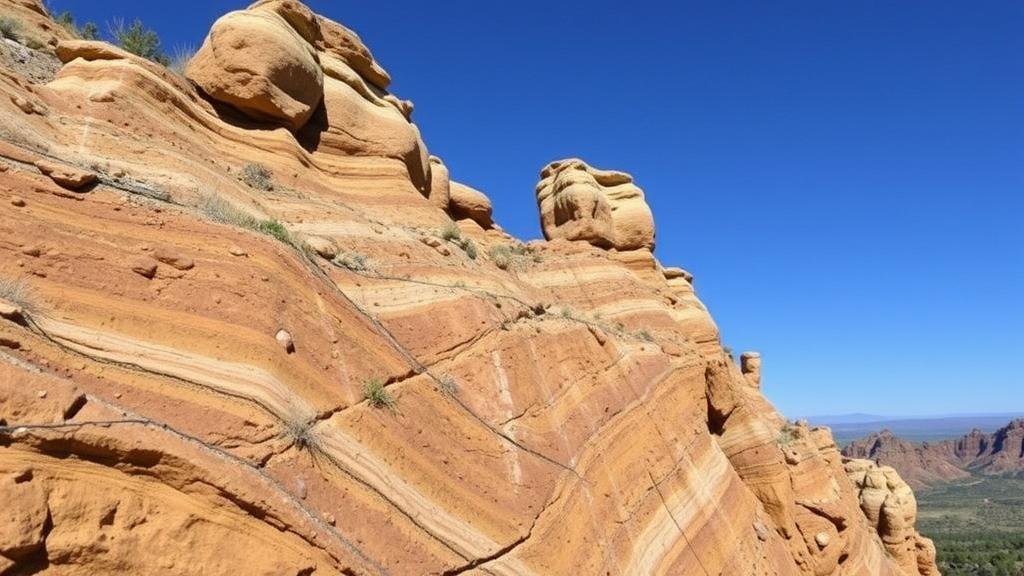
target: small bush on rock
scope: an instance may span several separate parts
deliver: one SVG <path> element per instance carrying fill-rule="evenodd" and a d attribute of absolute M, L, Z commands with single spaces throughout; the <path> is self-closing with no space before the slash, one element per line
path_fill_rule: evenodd
<path fill-rule="evenodd" d="M 439 235 L 442 239 L 447 241 L 460 240 L 462 237 L 461 229 L 454 222 L 450 222 L 440 231 Z"/>
<path fill-rule="evenodd" d="M 99 37 L 99 30 L 96 24 L 92 22 L 87 22 L 81 27 L 77 26 L 74 15 L 69 10 L 65 10 L 55 16 L 54 20 L 68 31 L 74 37 L 85 40 L 97 40 Z"/>
<path fill-rule="evenodd" d="M 245 184 L 254 189 L 264 191 L 269 191 L 273 190 L 272 173 L 268 168 L 258 163 L 248 163 L 243 167 L 242 174 L 242 179 Z"/>
<path fill-rule="evenodd" d="M 4 15 L 0 17 L 0 37 L 6 38 L 16 41 L 21 41 L 23 26 L 19 19 L 9 16 Z"/>
<path fill-rule="evenodd" d="M 395 401 L 387 390 L 383 381 L 377 378 L 373 378 L 364 383 L 364 396 L 371 406 L 375 408 L 384 408 L 393 409 L 395 406 Z"/>
<path fill-rule="evenodd" d="M 145 27 L 139 19 L 134 20 L 131 25 L 127 25 L 123 19 L 115 19 L 109 27 L 111 36 L 117 45 L 128 52 L 166 66 L 170 64 L 170 59 L 160 48 L 160 40 L 158 34 L 154 31 Z"/>
<path fill-rule="evenodd" d="M 39 303 L 39 299 L 35 290 L 28 281 L 22 278 L 4 278 L 0 277 L 0 298 L 21 308 L 24 314 L 30 316 L 34 316 L 39 314 L 41 309 Z"/>

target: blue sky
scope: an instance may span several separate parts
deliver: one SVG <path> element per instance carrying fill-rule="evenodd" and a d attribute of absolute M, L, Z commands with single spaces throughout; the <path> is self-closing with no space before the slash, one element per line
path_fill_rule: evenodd
<path fill-rule="evenodd" d="M 726 343 L 736 350 L 757 349 L 764 353 L 766 394 L 789 416 L 854 412 L 903 415 L 1024 410 L 1024 335 L 1024 33 L 1024 3 L 1014 1 L 857 1 L 545 2 L 486 3 L 457 0 L 439 2 L 309 2 L 314 9 L 355 29 L 394 78 L 394 92 L 417 103 L 414 116 L 432 153 L 444 158 L 454 177 L 489 193 L 500 224 L 522 238 L 540 237 L 533 191 L 539 169 L 553 159 L 576 155 L 599 167 L 626 170 L 643 186 L 656 216 L 659 260 L 694 272 L 699 293 L 716 317 Z M 142 19 L 161 34 L 166 49 L 200 44 L 214 18 L 245 3 L 51 0 L 50 7 L 103 23 L 117 16 Z"/>

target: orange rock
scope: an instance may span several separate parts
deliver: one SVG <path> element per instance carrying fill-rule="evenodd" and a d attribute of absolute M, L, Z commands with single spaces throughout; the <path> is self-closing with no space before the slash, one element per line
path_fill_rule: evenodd
<path fill-rule="evenodd" d="M 44 174 L 51 178 L 57 184 L 65 188 L 73 190 L 78 190 L 97 181 L 97 177 L 95 173 L 89 171 L 66 165 L 45 159 L 40 159 L 35 162 L 35 166 Z"/>

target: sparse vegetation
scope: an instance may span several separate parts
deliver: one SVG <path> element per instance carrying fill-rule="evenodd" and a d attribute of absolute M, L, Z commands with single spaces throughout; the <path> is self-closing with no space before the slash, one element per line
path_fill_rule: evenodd
<path fill-rule="evenodd" d="M 478 252 L 475 243 L 471 239 L 467 238 L 463 238 L 456 243 L 466 254 L 470 259 L 474 260 L 478 257 Z"/>
<path fill-rule="evenodd" d="M 641 329 L 635 334 L 638 338 L 646 342 L 653 342 L 654 340 L 653 336 L 649 331 L 645 329 Z"/>
<path fill-rule="evenodd" d="M 22 36 L 23 26 L 20 20 L 10 16 L 4 15 L 0 17 L 0 37 L 9 39 L 20 42 Z"/>
<path fill-rule="evenodd" d="M 786 447 L 798 438 L 796 428 L 788 421 L 782 426 L 776 439 L 777 443 L 780 447 Z"/>
<path fill-rule="evenodd" d="M 461 240 L 462 236 L 461 230 L 455 222 L 450 222 L 439 232 L 438 236 L 444 240 L 447 241 Z"/>
<path fill-rule="evenodd" d="M 443 393 L 449 396 L 454 396 L 458 394 L 459 388 L 455 378 L 448 374 L 445 374 L 439 378 L 438 383 L 440 388 Z"/>
<path fill-rule="evenodd" d="M 289 233 L 286 227 L 281 223 L 275 219 L 267 220 L 258 221 L 257 225 L 255 229 L 261 233 L 269 235 L 286 244 L 293 244 Z"/>
<path fill-rule="evenodd" d="M 54 17 L 54 19 L 57 23 L 63 27 L 72 35 L 77 38 L 85 40 L 97 40 L 99 37 L 99 30 L 97 25 L 92 22 L 87 22 L 80 27 L 76 23 L 74 15 L 69 10 L 65 10 Z"/>
<path fill-rule="evenodd" d="M 319 441 L 313 432 L 314 420 L 310 419 L 304 421 L 292 420 L 284 422 L 283 433 L 291 442 L 294 447 L 299 450 L 303 450 L 307 449 L 314 451 L 319 448 Z"/>
<path fill-rule="evenodd" d="M 168 69 L 181 76 L 184 76 L 187 66 L 195 54 L 196 50 L 193 46 L 177 46 L 169 58 Z"/>
<path fill-rule="evenodd" d="M 272 172 L 266 167 L 258 163 L 248 163 L 243 167 L 242 174 L 242 180 L 245 184 L 254 189 L 264 191 L 269 191 L 273 190 Z"/>
<path fill-rule="evenodd" d="M 368 269 L 367 258 L 365 255 L 358 253 L 349 252 L 345 253 L 339 253 L 333 260 L 334 264 L 352 271 L 360 272 Z"/>
<path fill-rule="evenodd" d="M 513 264 L 513 258 L 511 249 L 509 246 L 499 245 L 490 248 L 488 254 L 491 260 L 499 269 L 508 270 Z"/>
<path fill-rule="evenodd" d="M 395 405 L 395 401 L 387 390 L 383 381 L 377 378 L 372 378 L 364 383 L 364 396 L 371 406 L 378 408 L 394 409 Z"/>
<path fill-rule="evenodd" d="M 286 244 L 292 245 L 292 239 L 286 227 L 278 221 L 273 219 L 267 220 L 260 220 L 240 210 L 219 196 L 209 194 L 201 197 L 198 207 L 200 211 L 213 221 L 225 224 L 236 226 L 269 235 Z"/>
<path fill-rule="evenodd" d="M 20 307 L 25 315 L 30 317 L 39 315 L 41 309 L 39 303 L 39 299 L 34 289 L 28 281 L 22 278 L 4 278 L 0 277 L 0 298 Z"/>
<path fill-rule="evenodd" d="M 1007 477 L 975 477 L 916 492 L 919 512 L 917 526 L 923 535 L 933 539 L 937 550 L 937 562 L 942 574 L 950 576 L 1017 576 L 1024 573 L 1024 479 Z"/>
<path fill-rule="evenodd" d="M 160 49 L 160 40 L 158 34 L 144 25 L 141 20 L 136 19 L 129 25 L 122 19 L 115 19 L 109 26 L 110 35 L 118 46 L 131 53 L 166 66 L 170 65 L 170 58 Z"/>

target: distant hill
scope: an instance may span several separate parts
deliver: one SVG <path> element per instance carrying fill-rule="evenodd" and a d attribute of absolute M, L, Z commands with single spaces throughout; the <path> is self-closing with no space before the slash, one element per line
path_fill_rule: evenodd
<path fill-rule="evenodd" d="M 913 443 L 887 429 L 854 441 L 844 447 L 842 452 L 845 457 L 867 459 L 895 468 L 908 484 L 917 489 L 968 477 L 973 473 L 984 475 L 1003 475 L 1024 477 L 1024 419 L 1017 419 L 991 433 L 976 429 L 958 438 L 933 442 Z"/>
<path fill-rule="evenodd" d="M 1011 413 L 975 414 L 956 414 L 928 417 L 915 417 L 883 416 L 867 414 L 854 414 L 818 416 L 806 418 L 811 424 L 827 426 L 832 429 L 833 435 L 838 445 L 843 446 L 854 440 L 882 430 L 888 430 L 900 438 L 914 442 L 935 441 L 958 438 L 975 429 L 988 433 L 994 432 L 1011 420 L 1024 416 L 1020 411 Z"/>

